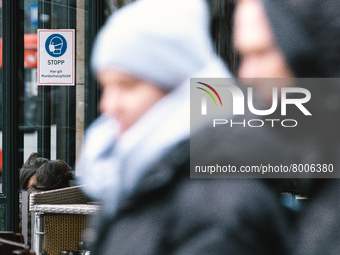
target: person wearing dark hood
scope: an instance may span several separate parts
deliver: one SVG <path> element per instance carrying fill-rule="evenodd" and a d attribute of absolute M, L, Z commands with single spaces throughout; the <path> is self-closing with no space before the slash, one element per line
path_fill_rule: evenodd
<path fill-rule="evenodd" d="M 278 153 L 277 163 L 283 163 L 289 158 L 299 163 L 317 162 L 334 165 L 334 172 L 339 173 L 340 137 L 339 133 L 340 99 L 340 88 L 337 84 L 340 73 L 340 2 L 331 0 L 322 1 L 318 0 L 239 0 L 235 16 L 235 33 L 234 40 L 241 57 L 239 76 L 243 78 L 315 78 L 307 80 L 311 83 L 304 86 L 312 93 L 312 99 L 308 109 L 314 114 L 312 120 L 302 122 L 299 129 L 286 131 L 281 129 L 267 130 L 266 138 L 271 137 L 270 143 L 266 144 L 262 142 L 258 149 L 270 146 L 271 152 L 265 150 L 260 153 L 255 153 L 257 158 L 270 157 Z M 303 193 L 309 198 L 300 212 L 295 215 L 294 220 L 290 226 L 290 250 L 288 254 L 340 254 L 339 233 L 340 218 L 338 213 L 340 209 L 340 186 L 339 175 L 333 175 L 338 178 L 330 178 L 298 179 Z M 264 103 L 270 101 L 272 87 L 263 86 L 255 88 Z M 322 80 L 322 85 L 317 78 L 337 78 Z"/>

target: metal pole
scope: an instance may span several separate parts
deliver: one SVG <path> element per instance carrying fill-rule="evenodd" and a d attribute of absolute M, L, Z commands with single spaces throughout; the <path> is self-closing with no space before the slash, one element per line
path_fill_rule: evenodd
<path fill-rule="evenodd" d="M 20 0 L 3 0 L 3 81 L 3 103 L 4 101 L 3 122 L 3 182 L 4 194 L 6 197 L 6 230 L 18 232 L 19 226 L 19 174 L 19 168 L 21 167 L 23 159 L 22 154 L 19 149 L 23 143 L 23 134 L 19 132 L 19 119 L 20 113 L 19 92 L 23 93 L 24 62 L 23 53 L 24 46 L 23 21 L 23 8 L 19 7 Z"/>

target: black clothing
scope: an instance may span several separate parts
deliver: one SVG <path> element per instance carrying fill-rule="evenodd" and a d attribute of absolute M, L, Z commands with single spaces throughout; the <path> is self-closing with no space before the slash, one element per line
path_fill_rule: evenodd
<path fill-rule="evenodd" d="M 98 216 L 100 222 L 97 239 L 94 245 L 93 254 L 242 254 L 290 254 L 297 250 L 295 243 L 298 238 L 304 239 L 305 232 L 301 231 L 298 237 L 296 229 L 312 223 L 308 219 L 301 221 L 280 204 L 280 188 L 285 183 L 285 179 L 189 179 L 189 141 L 180 144 L 149 171 L 140 182 L 136 191 L 120 205 L 118 213 L 110 218 Z M 199 134 L 200 140 L 196 141 L 191 153 L 200 155 L 202 164 L 257 165 L 263 163 L 275 165 L 295 163 L 300 164 L 319 162 L 331 162 L 338 166 L 337 153 L 340 149 L 339 137 L 334 135 L 336 130 L 340 130 L 340 123 L 335 116 L 340 116 L 340 105 L 332 98 L 340 96 L 338 87 L 327 86 L 320 92 L 318 84 L 311 84 L 308 88 L 315 97 L 307 107 L 313 114 L 313 118 L 298 118 L 300 113 L 298 109 L 289 116 L 296 116 L 300 122 L 298 127 L 289 129 L 280 127 L 246 128 L 242 127 L 217 131 L 210 128 L 203 130 L 201 134 L 211 134 L 208 138 Z M 327 186 L 328 180 L 310 179 L 305 181 L 302 189 L 304 194 L 313 197 L 317 187 Z M 319 213 L 312 217 L 314 209 L 309 209 L 312 218 L 319 217 Z M 324 125 L 325 121 L 331 121 L 330 125 Z M 313 124 L 314 117 L 320 121 Z M 332 206 L 327 199 L 326 205 Z M 312 198 L 309 204 L 314 203 Z"/>
<path fill-rule="evenodd" d="M 313 82 L 312 78 L 305 86 L 297 86 L 306 88 L 311 92 L 312 98 L 310 103 L 306 104 L 307 109 L 313 114 L 309 117 L 299 117 L 299 110 L 290 113 L 286 118 L 298 119 L 298 126 L 294 128 L 271 127 L 253 128 L 240 126 L 233 128 L 227 128 L 222 125 L 213 130 L 209 129 L 202 132 L 206 136 L 197 136 L 202 139 L 193 147 L 198 150 L 200 162 L 206 165 L 226 165 L 230 164 L 235 166 L 269 164 L 274 165 L 305 164 L 320 163 L 334 166 L 334 174 L 339 177 L 340 165 L 340 137 L 338 133 L 340 129 L 340 88 L 337 84 L 337 80 L 324 80 L 322 84 Z M 297 179 L 299 193 L 309 198 L 300 212 L 287 212 L 283 217 L 283 223 L 288 218 L 287 228 L 282 239 L 290 248 L 286 254 L 340 254 L 340 249 L 338 239 L 340 201 L 339 196 L 340 183 L 339 179 L 322 179 Z M 263 179 L 274 191 L 283 186 L 284 179 Z M 278 221 L 282 220 L 282 215 L 275 213 Z M 281 118 L 275 112 L 270 118 Z M 252 118 L 251 116 L 241 118 Z"/>
<path fill-rule="evenodd" d="M 281 205 L 277 195 L 267 183 L 254 179 L 189 179 L 189 143 L 187 140 L 159 162 L 140 183 L 138 190 L 121 205 L 118 214 L 110 220 L 98 216 L 100 224 L 97 240 L 91 253 L 96 254 L 262 254 L 286 254 L 284 245 L 285 235 L 287 231 L 287 224 L 285 210 Z"/>
<path fill-rule="evenodd" d="M 317 194 L 311 198 L 302 212 L 300 212 L 299 217 L 296 221 L 297 223 L 293 229 L 296 234 L 296 238 L 292 244 L 290 254 L 299 255 L 321 255 L 325 254 L 330 255 L 336 255 L 340 253 L 340 245 L 339 241 L 340 237 L 340 230 L 339 232 L 340 224 L 339 216 L 340 206 L 339 196 L 340 190 L 340 183 L 339 179 L 327 180 L 327 185 L 319 188 Z"/>

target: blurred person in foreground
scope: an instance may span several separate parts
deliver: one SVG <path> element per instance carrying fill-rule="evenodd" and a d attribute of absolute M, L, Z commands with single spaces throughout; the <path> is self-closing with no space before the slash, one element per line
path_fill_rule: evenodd
<path fill-rule="evenodd" d="M 239 77 L 244 78 L 339 78 L 340 74 L 340 2 L 331 0 L 239 0 L 235 16 L 235 45 L 241 56 Z M 312 92 L 312 99 L 309 108 L 313 114 L 313 121 L 308 121 L 301 123 L 299 128 L 294 130 L 272 129 L 264 129 L 258 132 L 267 133 L 261 137 L 270 138 L 269 143 L 260 141 L 261 147 L 257 147 L 258 153 L 253 152 L 253 156 L 259 158 L 276 157 L 276 163 L 283 163 L 289 158 L 296 163 L 306 163 L 315 161 L 326 164 L 333 163 L 335 167 L 334 171 L 339 172 L 340 137 L 339 133 L 340 125 L 339 121 L 340 111 L 340 86 L 328 86 L 326 79 L 323 84 L 311 84 L 305 86 Z M 339 233 L 340 221 L 339 213 L 340 207 L 340 180 L 334 179 L 310 179 L 298 180 L 305 194 L 309 197 L 303 209 L 296 214 L 292 222 L 289 242 L 290 250 L 288 254 L 340 254 Z M 271 87 L 262 86 L 256 89 L 263 102 L 268 102 L 271 97 Z M 247 142 L 255 142 L 254 138 Z M 272 151 L 267 151 L 266 146 Z"/>
<path fill-rule="evenodd" d="M 189 179 L 190 86 L 189 79 L 193 77 L 218 78 L 231 77 L 221 61 L 214 53 L 209 32 L 209 21 L 207 3 L 203 0 L 141 0 L 133 3 L 113 14 L 100 32 L 95 43 L 92 64 L 102 88 L 102 95 L 99 106 L 102 114 L 86 132 L 83 154 L 76 168 L 81 172 L 80 182 L 86 185 L 85 190 L 90 197 L 102 203 L 102 210 L 94 221 L 93 234 L 89 236 L 91 254 L 277 254 L 284 254 L 285 248 L 281 245 L 285 226 L 279 200 L 268 185 L 258 180 L 210 179 Z"/>

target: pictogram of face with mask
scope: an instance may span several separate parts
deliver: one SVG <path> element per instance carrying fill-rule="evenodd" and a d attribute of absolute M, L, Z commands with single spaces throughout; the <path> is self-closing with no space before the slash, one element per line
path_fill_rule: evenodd
<path fill-rule="evenodd" d="M 50 42 L 49 47 L 50 52 L 52 52 L 54 54 L 61 54 L 63 46 L 63 40 L 58 36 L 56 36 L 52 38 Z"/>

